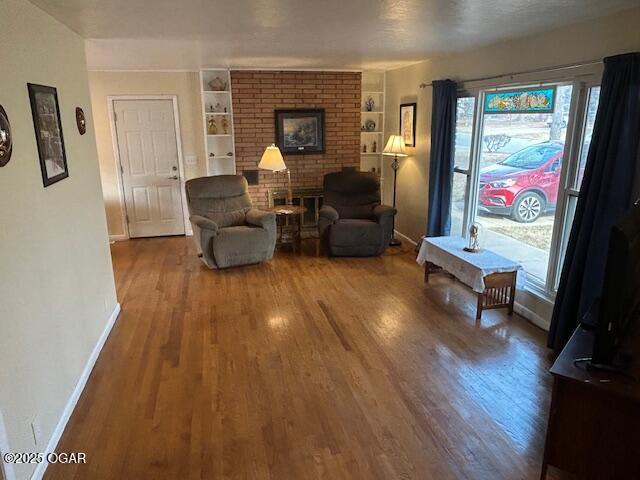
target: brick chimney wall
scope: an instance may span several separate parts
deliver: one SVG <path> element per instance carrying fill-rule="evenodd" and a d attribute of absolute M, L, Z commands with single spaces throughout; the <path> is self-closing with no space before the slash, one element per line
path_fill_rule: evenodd
<path fill-rule="evenodd" d="M 243 170 L 255 170 L 266 147 L 275 142 L 275 109 L 315 108 L 325 108 L 325 154 L 284 155 L 285 162 L 291 173 L 293 189 L 304 187 L 321 187 L 324 174 L 340 170 L 344 167 L 359 167 L 361 90 L 361 74 L 352 72 L 254 71 L 231 71 L 237 172 L 241 175 Z M 249 186 L 250 193 L 255 206 L 267 206 L 269 190 L 286 190 L 286 174 L 259 171 L 259 185 Z"/>

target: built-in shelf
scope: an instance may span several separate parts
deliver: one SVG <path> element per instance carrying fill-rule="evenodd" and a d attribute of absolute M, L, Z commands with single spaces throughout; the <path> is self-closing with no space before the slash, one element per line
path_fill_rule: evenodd
<path fill-rule="evenodd" d="M 204 136 L 206 159 L 207 175 L 236 174 L 234 126 L 230 71 L 225 69 L 205 69 L 200 71 L 200 82 L 204 130 Z M 209 83 L 217 77 L 226 83 L 226 90 L 210 90 Z M 209 134 L 209 123 L 215 123 L 217 131 L 226 131 L 230 133 Z M 226 156 L 226 151 L 233 154 Z M 215 156 L 209 157 L 212 152 Z"/>
<path fill-rule="evenodd" d="M 361 125 L 364 126 L 367 121 L 374 121 L 376 130 L 372 131 L 361 130 L 360 161 L 360 170 L 368 172 L 374 171 L 380 178 L 381 185 L 383 181 L 382 172 L 382 163 L 383 135 L 385 128 L 385 114 L 384 110 L 385 100 L 385 76 L 384 72 L 369 71 L 362 72 L 361 97 Z M 367 110 L 366 102 L 368 97 L 372 97 L 375 103 L 373 110 Z M 368 151 L 364 154 L 362 150 L 365 145 Z M 376 152 L 371 152 L 375 142 Z"/>

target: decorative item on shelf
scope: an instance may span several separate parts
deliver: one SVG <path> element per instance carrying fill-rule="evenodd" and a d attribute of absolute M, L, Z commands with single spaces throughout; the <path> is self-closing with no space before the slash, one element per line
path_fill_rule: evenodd
<path fill-rule="evenodd" d="M 287 205 L 293 205 L 290 170 L 287 168 L 280 150 L 275 144 L 273 144 L 266 148 L 262 156 L 258 166 L 259 169 L 269 170 L 273 172 L 277 172 L 286 171 L 288 183 L 287 200 Z"/>
<path fill-rule="evenodd" d="M 225 116 L 222 120 L 222 128 L 223 132 L 225 135 L 229 133 L 228 128 L 229 126 L 228 121 L 226 117 Z"/>
<path fill-rule="evenodd" d="M 10 161 L 12 153 L 12 137 L 10 123 L 8 117 L 4 109 L 0 104 L 0 167 L 3 167 Z"/>
<path fill-rule="evenodd" d="M 86 120 L 84 112 L 82 108 L 78 107 L 76 107 L 75 112 L 77 128 L 80 135 L 84 135 L 86 132 Z"/>
<path fill-rule="evenodd" d="M 374 99 L 370 96 L 366 99 L 364 106 L 365 104 L 365 107 L 366 111 L 371 112 L 373 111 L 375 107 L 375 103 Z"/>
<path fill-rule="evenodd" d="M 227 153 L 228 158 L 229 157 L 233 157 L 233 155 L 234 157 L 233 152 L 231 152 L 231 151 Z"/>
<path fill-rule="evenodd" d="M 227 113 L 228 111 L 227 107 L 225 105 L 224 109 L 224 113 Z"/>
<path fill-rule="evenodd" d="M 383 155 L 393 155 L 394 159 L 391 166 L 394 172 L 393 193 L 393 206 L 395 210 L 396 204 L 397 173 L 399 166 L 398 158 L 407 156 L 403 137 L 399 135 L 391 135 L 383 151 Z M 395 216 L 394 214 L 392 226 L 392 237 L 389 246 L 396 246 L 401 245 L 401 242 L 395 238 Z"/>
<path fill-rule="evenodd" d="M 364 144 L 362 146 L 362 153 L 367 153 L 367 146 L 368 145 Z"/>
<path fill-rule="evenodd" d="M 62 125 L 56 88 L 33 84 L 27 84 L 29 95 L 42 176 L 43 186 L 47 187 L 69 176 L 62 130 Z"/>
<path fill-rule="evenodd" d="M 220 103 L 216 103 L 215 107 L 214 108 L 214 112 L 222 112 L 224 111 L 222 105 Z"/>
<path fill-rule="evenodd" d="M 361 125 L 361 130 L 362 132 L 366 131 L 365 126 L 363 125 Z"/>
<path fill-rule="evenodd" d="M 216 77 L 207 83 L 211 91 L 226 91 L 227 85 L 227 83 L 219 77 Z"/>
<path fill-rule="evenodd" d="M 374 120 L 370 119 L 368 121 L 367 119 L 364 125 L 366 131 L 370 132 L 374 132 L 376 129 L 376 123 Z"/>
<path fill-rule="evenodd" d="M 218 131 L 216 122 L 214 118 L 210 118 L 208 121 L 207 127 L 207 131 L 208 135 L 216 135 Z"/>
<path fill-rule="evenodd" d="M 377 142 L 375 141 L 373 141 L 372 148 L 372 153 L 376 153 L 377 151 Z"/>
<path fill-rule="evenodd" d="M 215 113 L 215 108 L 214 106 L 210 104 L 208 109 L 209 113 Z"/>
<path fill-rule="evenodd" d="M 469 229 L 469 241 L 468 246 L 464 247 L 463 251 L 474 253 L 478 253 L 481 249 L 479 243 L 479 235 L 482 229 L 481 224 L 477 223 L 472 223 Z"/>

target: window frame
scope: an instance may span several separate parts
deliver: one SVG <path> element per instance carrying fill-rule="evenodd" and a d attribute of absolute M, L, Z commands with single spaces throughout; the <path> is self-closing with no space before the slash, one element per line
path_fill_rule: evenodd
<path fill-rule="evenodd" d="M 571 156 L 564 181 L 561 176 L 559 196 L 561 200 L 556 207 L 556 214 L 561 214 L 561 225 L 558 225 L 557 233 L 554 223 L 554 237 L 557 241 L 554 270 L 549 269 L 547 283 L 552 286 L 550 293 L 555 297 L 559 282 L 567 244 L 573 220 L 568 222 L 572 198 L 577 201 L 580 191 L 581 185 L 577 185 L 578 174 L 580 166 L 580 161 L 587 125 L 589 101 L 592 89 L 600 86 L 600 82 L 595 80 L 579 82 L 579 89 L 577 93 L 575 119 L 574 129 L 572 135 Z M 556 216 L 556 223 L 560 218 Z"/>
<path fill-rule="evenodd" d="M 452 172 L 466 175 L 465 198 L 465 205 L 462 226 L 462 236 L 466 237 L 471 223 L 471 219 L 475 214 L 475 206 L 473 210 L 474 214 L 472 216 L 468 205 L 469 199 L 473 197 L 471 187 L 474 183 L 474 170 L 478 170 L 474 166 L 474 154 L 478 137 L 477 132 L 480 130 L 476 128 L 480 113 L 479 104 L 478 92 L 473 92 L 465 90 L 459 90 L 457 93 L 457 100 L 464 98 L 475 98 L 474 109 L 472 121 L 472 127 L 469 158 L 467 170 L 456 166 L 454 160 L 454 168 Z"/>
<path fill-rule="evenodd" d="M 454 166 L 454 173 L 467 175 L 467 183 L 465 191 L 465 206 L 462 226 L 463 236 L 467 236 L 469 227 L 477 218 L 479 174 L 482 134 L 484 130 L 485 114 L 483 109 L 486 93 L 497 91 L 553 84 L 558 86 L 571 84 L 573 88 L 565 141 L 565 153 L 562 160 L 562 169 L 559 181 L 558 199 L 555 207 L 551 244 L 549 250 L 549 262 L 545 278 L 541 280 L 530 275 L 526 279 L 525 289 L 540 297 L 553 301 L 556 294 L 566 247 L 571 227 L 567 222 L 570 214 L 571 200 L 579 195 L 579 188 L 576 184 L 582 146 L 587 123 L 589 96 L 592 88 L 600 85 L 600 70 L 588 74 L 568 76 L 561 78 L 538 78 L 534 80 L 508 84 L 492 85 L 484 85 L 473 88 L 461 88 L 458 92 L 458 98 L 475 97 L 475 104 L 470 149 L 469 168 L 465 169 Z"/>

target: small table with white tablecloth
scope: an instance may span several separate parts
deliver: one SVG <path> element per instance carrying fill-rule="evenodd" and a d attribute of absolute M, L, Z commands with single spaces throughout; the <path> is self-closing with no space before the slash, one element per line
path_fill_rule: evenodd
<path fill-rule="evenodd" d="M 416 261 L 421 265 L 425 264 L 425 282 L 428 283 L 429 275 L 438 267 L 450 273 L 459 280 L 473 289 L 478 295 L 476 319 L 480 320 L 483 309 L 508 308 L 509 315 L 513 314 L 513 309 L 516 287 L 523 287 L 525 279 L 525 272 L 520 264 L 488 250 L 483 249 L 478 252 L 468 252 L 463 249 L 468 244 L 464 238 L 455 236 L 446 236 L 442 237 L 428 237 L 424 238 Z"/>

